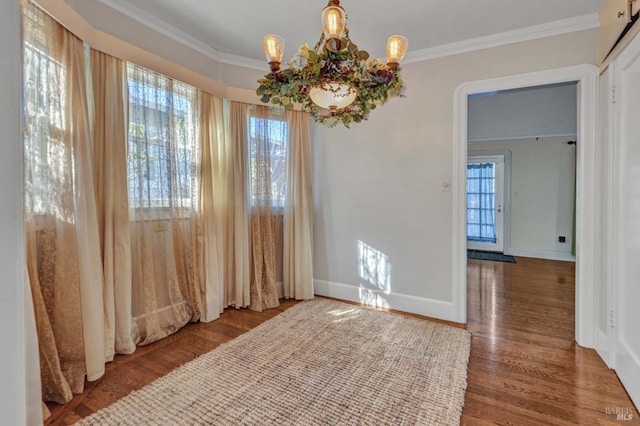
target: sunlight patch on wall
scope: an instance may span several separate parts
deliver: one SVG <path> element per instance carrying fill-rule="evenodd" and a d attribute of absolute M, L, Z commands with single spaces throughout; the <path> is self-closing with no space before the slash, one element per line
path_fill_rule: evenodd
<path fill-rule="evenodd" d="M 378 290 L 383 291 L 386 295 L 391 292 L 390 278 L 391 276 L 391 265 L 388 256 L 376 249 L 370 246 L 362 241 L 358 241 L 358 259 L 359 277 L 366 282 L 372 285 Z"/>

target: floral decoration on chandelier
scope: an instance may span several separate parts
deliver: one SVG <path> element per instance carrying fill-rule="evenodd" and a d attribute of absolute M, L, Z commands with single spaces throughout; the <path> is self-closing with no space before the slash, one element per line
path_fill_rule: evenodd
<path fill-rule="evenodd" d="M 341 122 L 348 127 L 351 122 L 358 123 L 368 118 L 371 111 L 394 96 L 404 97 L 405 88 L 398 64 L 406 52 L 408 42 L 405 37 L 396 35 L 390 37 L 387 47 L 387 64 L 378 59 L 371 59 L 368 52 L 359 49 L 357 45 L 351 41 L 346 24 L 346 15 L 338 0 L 330 0 L 328 5 L 323 11 L 323 35 L 312 50 L 306 43 L 299 47 L 296 57 L 290 61 L 281 70 L 280 65 L 284 50 L 284 39 L 275 35 L 267 35 L 264 41 L 265 53 L 271 67 L 271 72 L 258 81 L 257 95 L 261 97 L 262 102 L 280 106 L 290 111 L 297 103 L 318 122 L 331 127 Z"/>

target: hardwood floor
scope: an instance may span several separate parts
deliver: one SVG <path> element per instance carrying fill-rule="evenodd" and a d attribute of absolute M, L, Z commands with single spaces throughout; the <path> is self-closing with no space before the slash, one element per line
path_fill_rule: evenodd
<path fill-rule="evenodd" d="M 466 398 L 462 418 L 463 425 L 565 425 L 640 424 L 638 414 L 614 373 L 607 368 L 594 351 L 578 347 L 574 342 L 574 267 L 573 263 L 517 258 L 518 264 L 512 264 L 470 260 L 468 268 L 469 306 L 467 329 L 473 333 Z M 65 405 L 50 404 L 51 415 L 45 424 L 56 425 L 70 424 L 115 401 L 133 390 L 138 389 L 182 364 L 249 330 L 297 303 L 283 300 L 279 308 L 259 313 L 246 310 L 226 310 L 219 320 L 206 324 L 191 324 L 166 339 L 141 348 L 131 355 L 119 356 L 108 365 L 104 378 L 87 385 L 84 393 Z M 633 420 L 621 422 L 606 414 L 606 410 L 626 409 L 633 409 Z"/>
<path fill-rule="evenodd" d="M 563 425 L 568 424 L 590 425 L 607 424 L 640 424 L 636 410 L 632 421 L 618 422 L 605 412 L 609 409 L 634 409 L 633 405 L 613 371 L 609 370 L 594 350 L 581 348 L 574 343 L 575 264 L 571 263 L 524 258 L 517 258 L 517 264 L 468 260 L 468 330 L 473 333 L 468 375 L 468 386 L 461 424 Z"/>

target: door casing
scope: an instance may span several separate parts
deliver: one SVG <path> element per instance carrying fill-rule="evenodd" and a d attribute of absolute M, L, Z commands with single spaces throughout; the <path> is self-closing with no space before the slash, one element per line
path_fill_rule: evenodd
<path fill-rule="evenodd" d="M 596 126 L 598 119 L 598 68 L 593 65 L 580 65 L 464 83 L 457 88 L 454 94 L 454 140 L 452 189 L 454 222 L 452 238 L 454 242 L 452 251 L 453 301 L 458 322 L 466 323 L 467 315 L 467 264 L 466 241 L 466 169 L 468 150 L 468 97 L 472 94 L 568 82 L 577 82 L 578 100 L 577 146 L 576 225 L 576 306 L 575 337 L 578 344 L 584 347 L 593 348 L 595 331 L 595 305 L 594 301 L 595 285 L 594 279 L 596 263 L 600 261 L 596 256 L 595 248 L 596 218 L 595 207 L 601 200 L 596 198 L 595 166 Z"/>

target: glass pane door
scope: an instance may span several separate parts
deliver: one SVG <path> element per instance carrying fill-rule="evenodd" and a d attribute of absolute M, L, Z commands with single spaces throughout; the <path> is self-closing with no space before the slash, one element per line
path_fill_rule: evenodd
<path fill-rule="evenodd" d="M 467 166 L 467 234 L 468 248 L 477 250 L 498 251 L 503 251 L 502 234 L 502 214 L 503 206 L 502 202 L 503 196 L 502 192 L 503 184 L 502 180 L 504 157 L 486 158 L 476 158 L 470 157 Z"/>

